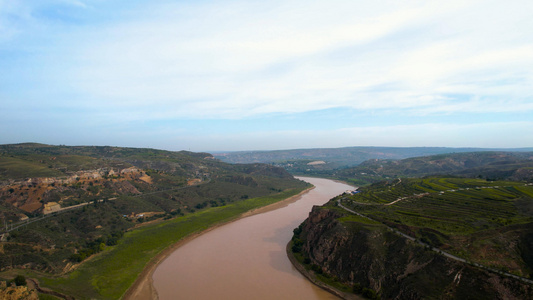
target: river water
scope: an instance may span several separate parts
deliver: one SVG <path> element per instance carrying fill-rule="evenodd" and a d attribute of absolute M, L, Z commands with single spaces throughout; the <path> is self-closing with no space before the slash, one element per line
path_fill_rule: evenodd
<path fill-rule="evenodd" d="M 285 248 L 292 236 L 293 229 L 306 219 L 313 205 L 322 205 L 335 196 L 353 187 L 330 180 L 302 177 L 301 179 L 313 184 L 315 188 L 300 197 L 295 201 L 281 208 L 241 219 L 215 229 L 200 236 L 181 246 L 159 265 L 153 275 L 153 283 L 160 299 L 284 299 L 339 299 L 312 284 L 293 267 L 286 255 Z"/>

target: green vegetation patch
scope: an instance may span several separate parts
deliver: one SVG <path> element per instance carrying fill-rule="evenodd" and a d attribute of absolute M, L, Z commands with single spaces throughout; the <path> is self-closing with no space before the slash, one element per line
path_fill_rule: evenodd
<path fill-rule="evenodd" d="M 39 300 L 60 300 L 61 298 L 56 297 L 52 295 L 40 293 L 38 294 Z"/>
<path fill-rule="evenodd" d="M 382 220 L 396 220 L 396 222 L 411 226 L 432 228 L 447 234 L 458 235 L 471 234 L 480 230 L 515 224 L 520 224 L 531 222 L 531 218 L 517 211 L 515 202 L 525 197 L 529 198 L 530 187 L 518 182 L 502 181 L 489 182 L 481 179 L 446 178 L 425 178 L 421 179 L 404 179 L 385 186 L 377 184 L 361 189 L 361 193 L 348 197 L 346 203 L 358 211 Z M 357 203 L 372 203 L 376 205 L 357 205 Z M 392 203 L 398 201 L 391 205 L 381 205 L 385 203 Z"/>
<path fill-rule="evenodd" d="M 354 222 L 363 224 L 372 225 L 380 225 L 382 224 L 378 222 L 370 219 L 355 215 L 351 214 L 353 215 L 347 215 L 342 217 L 338 219 L 337 220 L 344 223 L 350 222 Z"/>
<path fill-rule="evenodd" d="M 514 188 L 521 192 L 525 194 L 529 197 L 533 198 L 533 185 L 529 185 L 525 186 L 518 186 Z"/>
<path fill-rule="evenodd" d="M 61 176 L 65 175 L 61 172 L 49 167 L 47 164 L 38 163 L 30 161 L 25 160 L 18 158 L 6 156 L 0 156 L 0 180 L 15 179 L 21 179 L 31 177 L 50 177 Z"/>
<path fill-rule="evenodd" d="M 463 258 L 496 268 L 509 271 L 521 276 L 527 276 L 529 272 L 523 257 L 524 250 L 518 249 L 516 245 L 527 245 L 521 239 L 533 233 L 529 224 L 533 224 L 533 187 L 523 182 L 503 181 L 489 181 L 477 178 L 461 178 L 429 177 L 396 180 L 391 182 L 381 182 L 359 189 L 360 193 L 348 196 L 342 196 L 342 203 L 351 209 L 412 236 L 431 246 L 442 248 Z M 349 217 L 343 217 L 338 220 L 349 221 Z M 358 220 L 363 218 L 353 215 Z"/>
<path fill-rule="evenodd" d="M 70 295 L 83 299 L 93 298 L 104 299 L 118 299 L 122 297 L 151 259 L 162 251 L 190 234 L 204 230 L 216 224 L 234 219 L 246 211 L 274 203 L 299 193 L 303 189 L 292 189 L 271 196 L 249 199 L 224 206 L 214 207 L 195 213 L 173 219 L 157 224 L 149 225 L 127 233 L 115 247 L 108 248 L 99 255 L 84 263 L 76 270 L 65 277 L 52 278 L 34 274 L 44 285 Z"/>

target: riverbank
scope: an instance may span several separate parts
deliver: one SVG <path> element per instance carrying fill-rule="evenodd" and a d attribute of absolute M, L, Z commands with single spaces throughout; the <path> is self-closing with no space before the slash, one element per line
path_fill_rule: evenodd
<path fill-rule="evenodd" d="M 245 212 L 236 217 L 229 220 L 218 223 L 202 231 L 190 234 L 161 252 L 152 259 L 146 266 L 130 288 L 127 291 L 122 298 L 125 299 L 158 299 L 157 293 L 153 285 L 152 278 L 154 272 L 161 263 L 170 255 L 180 247 L 198 237 L 219 227 L 244 218 L 278 209 L 286 206 L 298 200 L 303 195 L 307 193 L 315 187 L 311 187 L 293 196 L 277 202 Z"/>
<path fill-rule="evenodd" d="M 358 300 L 365 299 L 351 293 L 347 293 L 339 290 L 323 282 L 316 278 L 314 272 L 307 270 L 297 259 L 291 249 L 292 247 L 292 241 L 287 244 L 286 251 L 288 257 L 293 266 L 305 277 L 311 282 L 317 286 L 333 294 L 342 299 L 347 300 Z"/>

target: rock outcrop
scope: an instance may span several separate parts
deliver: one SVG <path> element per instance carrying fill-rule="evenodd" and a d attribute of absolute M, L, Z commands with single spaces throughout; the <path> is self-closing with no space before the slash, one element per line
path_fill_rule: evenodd
<path fill-rule="evenodd" d="M 21 286 L 7 285 L 5 281 L 0 281 L 0 299 L 9 300 L 38 300 L 39 297 L 36 291 L 29 289 L 25 286 Z"/>
<path fill-rule="evenodd" d="M 525 283 L 471 266 L 443 256 L 423 246 L 403 238 L 380 224 L 365 224 L 341 219 L 344 214 L 342 210 L 324 207 L 314 207 L 309 217 L 301 226 L 300 238 L 303 242 L 301 253 L 314 265 L 320 266 L 322 272 L 337 278 L 340 282 L 350 285 L 354 285 L 374 290 L 383 299 L 533 299 L 533 287 Z"/>

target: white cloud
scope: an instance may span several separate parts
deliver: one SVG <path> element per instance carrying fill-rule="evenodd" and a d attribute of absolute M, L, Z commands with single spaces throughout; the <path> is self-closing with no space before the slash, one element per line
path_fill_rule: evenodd
<path fill-rule="evenodd" d="M 88 8 L 89 6 L 82 1 L 76 0 L 62 0 L 61 2 L 65 3 L 65 4 L 79 7 L 84 8 Z"/>
<path fill-rule="evenodd" d="M 531 71 L 533 66 L 533 41 L 523 38 L 531 35 L 533 26 L 522 10 L 512 9 L 513 15 L 497 14 L 504 5 L 498 3 L 472 2 L 466 5 L 461 2 L 433 2 L 422 4 L 411 2 L 401 5 L 392 2 L 382 6 L 340 1 L 326 4 L 289 1 L 269 7 L 263 4 L 235 2 L 222 4 L 209 3 L 202 7 L 174 5 L 164 5 L 164 12 L 155 9 L 124 23 L 94 29 L 74 58 L 80 64 L 73 68 L 75 85 L 94 99 L 104 99 L 105 103 L 120 106 L 161 106 L 169 116 L 207 116 L 234 117 L 273 112 L 293 112 L 341 106 L 371 109 L 407 107 L 420 108 L 442 104 L 445 112 L 450 94 L 463 94 L 473 97 L 490 97 L 510 93 L 519 100 L 530 96 Z M 508 83 L 493 89 L 487 87 L 485 82 L 504 81 L 511 75 L 524 84 Z M 519 3 L 510 3 L 504 7 L 518 8 Z M 493 40 L 506 42 L 496 46 Z M 379 89 L 392 84 L 392 89 Z"/>
<path fill-rule="evenodd" d="M 339 107 L 351 107 L 361 110 L 409 109 L 412 114 L 434 114 L 438 113 L 531 110 L 533 75 L 533 19 L 528 15 L 533 9 L 532 1 L 505 3 L 498 1 L 387 1 L 377 2 L 340 0 L 324 2 L 280 1 L 271 2 L 249 1 L 181 3 L 170 2 L 146 3 L 134 8 L 118 8 L 123 18 L 65 28 L 60 32 L 54 32 L 41 69 L 36 72 L 52 91 L 68 89 L 69 95 L 78 95 L 76 103 L 63 100 L 64 105 L 84 108 L 128 111 L 131 116 L 142 118 L 234 118 L 271 113 L 288 113 Z M 76 0 L 60 0 L 51 2 L 86 8 L 86 3 Z M 90 10 L 97 10 L 102 3 L 93 3 Z M 0 8 L 9 5 L 0 0 Z"/>

